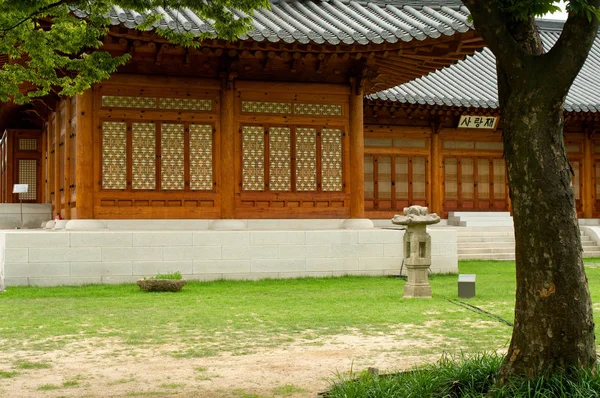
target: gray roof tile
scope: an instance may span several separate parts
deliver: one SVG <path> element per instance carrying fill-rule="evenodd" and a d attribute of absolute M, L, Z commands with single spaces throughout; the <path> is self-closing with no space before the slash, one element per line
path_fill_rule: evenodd
<path fill-rule="evenodd" d="M 251 38 L 258 41 L 285 42 L 344 44 L 394 43 L 398 41 L 423 40 L 429 37 L 433 38 L 467 31 L 473 27 L 468 20 L 468 11 L 459 1 L 419 0 L 384 0 L 362 1 L 340 0 L 271 0 L 272 10 L 262 9 L 256 10 L 253 15 L 252 30 L 240 39 Z M 205 21 L 189 9 L 178 10 L 158 7 L 150 12 L 161 14 L 164 18 L 156 25 L 165 28 L 198 34 L 209 32 L 214 33 L 210 21 Z M 133 28 L 143 21 L 145 15 L 113 6 L 109 16 L 111 24 Z M 246 15 L 239 11 L 233 10 L 240 17 Z M 75 10 L 76 14 L 83 17 L 85 13 Z"/>
<path fill-rule="evenodd" d="M 477 52 L 450 66 L 396 87 L 370 95 L 368 98 L 386 100 L 414 104 L 440 105 L 483 108 L 498 108 L 498 95 L 495 66 L 495 57 L 489 49 L 484 48 L 481 52 Z M 597 36 L 586 62 L 573 84 L 565 102 L 566 111 L 600 112 L 600 36 Z M 558 39 L 562 28 L 562 22 L 556 21 L 539 21 L 540 32 L 544 45 L 547 49 L 551 48 Z"/>

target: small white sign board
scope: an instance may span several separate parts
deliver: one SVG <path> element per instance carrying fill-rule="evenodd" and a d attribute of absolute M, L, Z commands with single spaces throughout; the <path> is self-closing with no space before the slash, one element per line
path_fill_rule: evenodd
<path fill-rule="evenodd" d="M 13 193 L 28 193 L 28 184 L 14 184 L 13 189 Z"/>

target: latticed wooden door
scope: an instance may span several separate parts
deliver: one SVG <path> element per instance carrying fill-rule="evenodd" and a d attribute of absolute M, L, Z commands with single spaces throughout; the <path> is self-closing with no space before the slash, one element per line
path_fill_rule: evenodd
<path fill-rule="evenodd" d="M 444 211 L 508 211 L 508 194 L 504 159 L 496 157 L 485 157 L 457 156 L 455 157 L 445 157 L 443 161 L 444 167 L 444 191 L 443 205 Z"/>
<path fill-rule="evenodd" d="M 366 155 L 365 160 L 365 210 L 398 211 L 410 205 L 427 205 L 427 160 L 425 156 L 402 155 Z"/>

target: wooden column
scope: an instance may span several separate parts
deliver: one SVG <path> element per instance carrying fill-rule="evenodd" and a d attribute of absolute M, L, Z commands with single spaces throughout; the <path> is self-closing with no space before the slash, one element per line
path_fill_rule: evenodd
<path fill-rule="evenodd" d="M 363 105 L 363 93 L 359 79 L 351 79 L 352 90 L 350 95 L 349 112 L 349 123 L 350 169 L 350 174 L 349 178 L 350 184 L 350 218 L 364 218 L 364 128 Z"/>
<path fill-rule="evenodd" d="M 60 174 L 60 126 L 62 121 L 60 111 L 60 102 L 55 113 L 55 121 L 54 128 L 52 134 L 54 134 L 54 164 L 50 167 L 54 167 L 54 182 L 55 202 L 53 210 L 53 217 L 61 213 L 61 201 L 60 184 L 61 178 L 64 178 Z"/>
<path fill-rule="evenodd" d="M 431 200 L 429 203 L 430 206 L 429 213 L 436 213 L 440 215 L 442 211 L 442 192 L 441 169 L 442 162 L 440 152 L 440 146 L 439 127 L 433 125 L 432 129 L 430 155 L 431 163 L 431 177 L 430 184 Z"/>
<path fill-rule="evenodd" d="M 221 99 L 220 118 L 220 143 L 221 155 L 219 160 L 220 164 L 220 185 L 221 207 L 221 219 L 233 219 L 235 215 L 235 142 L 234 119 L 234 95 L 233 82 L 228 75 L 222 75 Z"/>
<path fill-rule="evenodd" d="M 94 218 L 93 209 L 94 176 L 93 167 L 93 133 L 94 129 L 92 117 L 93 113 L 93 101 L 92 90 L 90 89 L 77 97 L 77 102 L 76 107 L 77 111 L 76 122 L 77 129 L 76 152 L 77 153 L 76 160 L 76 218 L 81 219 L 89 219 Z"/>
<path fill-rule="evenodd" d="M 582 197 L 583 213 L 583 218 L 593 218 L 594 197 L 594 190 L 592 172 L 594 165 L 592 157 L 592 145 L 589 132 L 587 131 L 583 133 L 585 137 L 584 142 L 583 175 L 583 193 Z"/>
<path fill-rule="evenodd" d="M 16 180 L 17 182 L 19 177 L 15 174 L 18 168 L 14 158 L 14 149 L 15 141 L 14 134 L 10 134 L 9 132 L 6 132 L 6 140 L 7 148 L 6 146 L 7 156 L 7 197 L 9 198 L 8 203 L 19 203 L 19 198 L 18 194 L 13 194 L 13 186 Z"/>
<path fill-rule="evenodd" d="M 65 201 L 64 218 L 69 219 L 71 218 L 71 204 L 70 206 L 71 198 L 71 162 L 70 158 L 71 150 L 71 142 L 70 138 L 71 130 L 71 99 L 67 99 L 65 102 L 65 130 L 64 153 L 64 176 L 60 177 L 64 179 L 64 195 Z"/>

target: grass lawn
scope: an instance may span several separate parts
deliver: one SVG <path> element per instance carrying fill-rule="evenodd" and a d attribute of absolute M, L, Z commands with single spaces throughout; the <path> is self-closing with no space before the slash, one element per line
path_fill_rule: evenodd
<path fill-rule="evenodd" d="M 173 356 L 212 356 L 223 350 L 235 352 L 276 345 L 299 338 L 309 339 L 328 334 L 355 333 L 383 333 L 400 327 L 409 329 L 412 335 L 429 343 L 429 348 L 410 348 L 421 353 L 492 350 L 507 346 L 511 331 L 511 327 L 483 315 L 468 310 L 447 300 L 457 298 L 457 275 L 432 275 L 431 280 L 433 299 L 402 299 L 404 280 L 390 277 L 344 277 L 340 278 L 249 281 L 191 282 L 179 293 L 141 293 L 137 285 L 97 285 L 47 288 L 27 287 L 10 287 L 0 295 L 0 342 L 9 340 L 11 344 L 0 344 L 0 350 L 52 350 L 75 341 L 96 337 L 112 337 L 131 345 L 183 343 L 185 350 L 171 352 Z M 460 273 L 477 273 L 477 297 L 465 301 L 512 322 L 515 290 L 514 263 L 495 261 L 464 261 L 459 264 Z M 600 302 L 600 269 L 594 266 L 600 259 L 589 259 L 587 270 L 593 301 Z"/>

